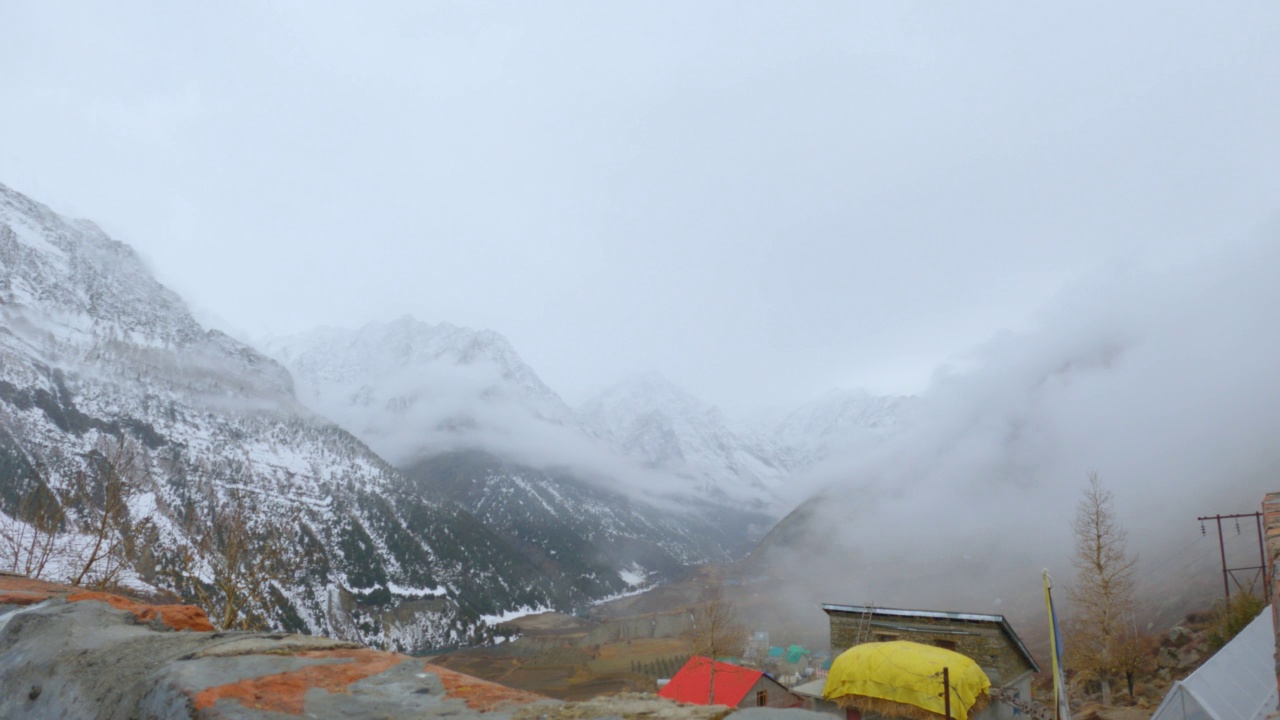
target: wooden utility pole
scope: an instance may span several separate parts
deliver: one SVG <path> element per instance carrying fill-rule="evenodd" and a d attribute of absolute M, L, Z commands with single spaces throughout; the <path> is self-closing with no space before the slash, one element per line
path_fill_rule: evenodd
<path fill-rule="evenodd" d="M 1265 595 L 1269 586 L 1269 577 L 1266 559 L 1266 554 L 1262 528 L 1262 512 L 1238 514 L 1206 516 L 1197 518 L 1202 524 L 1202 534 L 1206 534 L 1203 523 L 1209 520 L 1216 521 L 1217 526 L 1223 577 L 1225 599 L 1229 600 L 1231 581 L 1234 580 L 1237 586 L 1244 589 L 1235 573 L 1239 571 L 1256 571 L 1255 576 L 1261 579 L 1261 593 Z M 1256 525 L 1260 556 L 1260 566 L 1228 567 L 1225 552 L 1225 543 L 1222 525 L 1223 520 L 1235 519 L 1238 534 L 1240 533 L 1239 518 L 1253 518 Z"/>
<path fill-rule="evenodd" d="M 950 684 L 949 681 L 949 667 L 944 667 L 942 671 L 944 690 L 943 694 L 944 698 L 944 713 L 947 720 L 951 720 Z"/>

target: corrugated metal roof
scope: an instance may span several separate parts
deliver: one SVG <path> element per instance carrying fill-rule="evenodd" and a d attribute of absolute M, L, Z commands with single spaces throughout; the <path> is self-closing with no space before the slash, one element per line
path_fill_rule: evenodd
<path fill-rule="evenodd" d="M 809 682 L 791 688 L 791 691 L 798 694 L 820 699 L 822 700 L 826 679 L 816 679 Z"/>
<path fill-rule="evenodd" d="M 820 606 L 826 613 L 837 612 L 864 615 L 869 612 L 873 616 L 908 617 L 949 620 L 963 622 L 971 622 L 990 623 L 998 625 L 1036 672 L 1040 670 L 1037 662 L 1005 618 L 1001 615 L 942 611 L 901 609 L 870 606 L 856 606 L 824 603 Z"/>
<path fill-rule="evenodd" d="M 693 656 L 671 679 L 659 692 L 659 696 L 680 702 L 702 705 L 716 704 L 732 707 L 738 705 L 753 686 L 765 674 L 761 671 L 712 660 L 704 657 Z M 713 667 L 714 671 L 714 689 L 712 690 Z M 714 700 L 709 696 L 714 691 Z"/>

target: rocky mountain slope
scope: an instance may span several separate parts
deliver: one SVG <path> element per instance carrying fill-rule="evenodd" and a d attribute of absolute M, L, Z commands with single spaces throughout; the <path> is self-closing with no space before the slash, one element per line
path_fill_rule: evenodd
<path fill-rule="evenodd" d="M 405 466 L 402 471 L 433 497 L 454 501 L 522 552 L 533 566 L 561 574 L 577 592 L 593 598 L 617 595 L 681 573 L 689 566 L 710 562 L 723 562 L 743 555 L 772 521 L 757 513 L 686 500 L 683 504 L 662 504 L 635 498 L 610 488 L 606 483 L 585 480 L 579 471 L 547 470 L 505 461 L 482 451 L 466 450 L 434 455 Z"/>
<path fill-rule="evenodd" d="M 587 414 L 569 409 L 499 334 L 403 319 L 350 331 L 330 329 L 268 341 L 263 345 L 293 372 L 303 402 L 332 417 L 398 466 L 423 494 L 455 502 L 522 551 L 533 565 L 562 572 L 578 590 L 597 598 L 625 591 L 641 581 L 668 576 L 686 565 L 740 556 L 771 520 L 743 496 L 701 492 L 661 465 L 639 463 L 599 437 Z M 737 468 L 721 468 L 716 478 L 738 482 Z"/>
<path fill-rule="evenodd" d="M 88 222 L 68 220 L 7 187 L 0 186 L 0 508 L 10 517 L 40 488 L 58 488 L 102 469 L 101 447 L 122 437 L 138 452 L 137 471 L 145 490 L 128 509 L 133 516 L 155 519 L 158 539 L 142 579 L 164 586 L 163 570 L 187 540 L 192 517 L 234 494 L 244 499 L 250 525 L 265 528 L 271 519 L 297 516 L 299 525 L 282 538 L 288 556 L 302 559 L 298 573 L 282 578 L 273 592 L 280 607 L 277 624 L 412 650 L 455 643 L 484 633 L 483 617 L 523 607 L 571 607 L 588 599 L 560 576 L 531 566 L 517 550 L 455 503 L 440 502 L 421 492 L 358 439 L 297 403 L 289 373 L 267 357 L 219 332 L 200 327 L 178 296 L 156 281 L 133 252 Z"/>

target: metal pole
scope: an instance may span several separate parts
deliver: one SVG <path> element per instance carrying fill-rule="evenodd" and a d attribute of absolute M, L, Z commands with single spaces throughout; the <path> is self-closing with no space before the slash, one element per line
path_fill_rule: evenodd
<path fill-rule="evenodd" d="M 942 672 L 944 688 L 944 709 L 946 720 L 951 720 L 951 708 L 949 686 L 949 667 L 944 667 Z"/>
<path fill-rule="evenodd" d="M 1221 523 L 1222 517 L 1216 514 L 1215 519 L 1217 523 L 1223 572 L 1224 591 L 1226 600 L 1229 601 L 1230 597 L 1230 592 L 1228 580 L 1228 573 L 1225 556 L 1225 547 Z"/>
<path fill-rule="evenodd" d="M 1260 597 L 1265 601 L 1271 597 L 1271 589 L 1269 583 L 1268 563 L 1266 555 L 1262 526 L 1262 513 L 1255 513 L 1255 518 L 1257 529 L 1260 553 L 1260 560 L 1262 580 L 1262 587 Z"/>

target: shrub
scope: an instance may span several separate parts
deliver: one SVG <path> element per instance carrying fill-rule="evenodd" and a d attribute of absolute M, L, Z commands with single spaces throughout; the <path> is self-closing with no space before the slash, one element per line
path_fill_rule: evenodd
<path fill-rule="evenodd" d="M 1214 651 L 1225 645 L 1258 616 L 1267 605 L 1262 599 L 1250 593 L 1243 593 L 1232 597 L 1217 605 L 1208 639 L 1209 648 Z"/>

